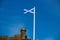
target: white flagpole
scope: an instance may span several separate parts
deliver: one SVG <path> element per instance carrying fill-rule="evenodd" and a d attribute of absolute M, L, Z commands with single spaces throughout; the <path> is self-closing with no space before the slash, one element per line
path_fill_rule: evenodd
<path fill-rule="evenodd" d="M 24 9 L 25 13 L 24 11 L 25 14 L 29 12 L 32 13 L 33 13 L 33 40 L 35 40 L 35 5 L 34 8 L 30 10 Z M 34 10 L 34 12 L 31 11 Z"/>
<path fill-rule="evenodd" d="M 34 8 L 34 12 L 33 15 L 34 13 L 33 18 L 33 40 L 35 40 L 35 6 Z"/>

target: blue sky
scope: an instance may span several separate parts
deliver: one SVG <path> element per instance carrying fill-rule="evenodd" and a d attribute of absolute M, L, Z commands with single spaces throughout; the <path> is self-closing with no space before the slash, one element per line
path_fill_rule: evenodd
<path fill-rule="evenodd" d="M 19 34 L 20 32 L 20 28 L 24 27 L 27 28 L 27 35 L 32 39 L 33 32 L 32 34 L 33 30 L 32 32 L 33 28 L 33 14 L 27 13 L 29 14 L 24 14 L 24 9 L 30 9 L 34 7 L 35 5 L 36 9 L 36 38 L 38 38 L 40 40 L 60 40 L 59 36 L 60 38 L 60 1 L 58 0 L 0 0 L 0 36 L 3 36 L 8 35 L 10 37 L 16 34 Z"/>

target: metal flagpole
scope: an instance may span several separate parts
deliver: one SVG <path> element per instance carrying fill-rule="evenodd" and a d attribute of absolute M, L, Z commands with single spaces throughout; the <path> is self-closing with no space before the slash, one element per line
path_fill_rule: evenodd
<path fill-rule="evenodd" d="M 25 14 L 29 12 L 33 14 L 33 40 L 35 40 L 35 5 L 34 8 L 30 9 L 31 10 L 24 9 L 25 12 L 23 13 Z M 32 10 L 33 10 L 33 11 L 32 12 Z"/>
<path fill-rule="evenodd" d="M 35 6 L 34 8 L 34 12 L 33 15 L 34 13 L 33 18 L 33 40 L 35 40 Z"/>

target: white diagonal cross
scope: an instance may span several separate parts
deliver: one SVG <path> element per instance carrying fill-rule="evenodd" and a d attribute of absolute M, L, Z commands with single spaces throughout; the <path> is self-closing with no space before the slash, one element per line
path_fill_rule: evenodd
<path fill-rule="evenodd" d="M 34 12 L 35 8 L 33 8 L 29 10 L 25 9 L 23 10 L 25 11 L 24 14 L 28 13 L 29 12 L 34 14 Z"/>

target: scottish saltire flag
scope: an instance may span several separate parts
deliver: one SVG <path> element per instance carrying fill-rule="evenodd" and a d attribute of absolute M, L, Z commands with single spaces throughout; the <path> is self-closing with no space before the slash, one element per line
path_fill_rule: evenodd
<path fill-rule="evenodd" d="M 25 14 L 29 12 L 30 13 L 34 14 L 35 7 L 29 10 L 25 9 L 23 10 L 25 11 L 24 14 Z"/>
<path fill-rule="evenodd" d="M 17 34 L 20 34 L 20 29 L 22 28 L 26 28 L 27 30 L 27 34 L 26 35 L 32 40 L 33 40 L 33 16 L 34 14 L 33 15 L 34 11 L 34 5 L 36 8 L 36 18 L 35 16 L 36 20 L 35 19 L 36 23 L 36 29 L 35 36 L 36 34 L 36 39 L 41 40 L 60 40 L 60 0 L 0 0 L 0 36 L 5 36 L 12 37 Z"/>

